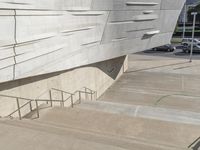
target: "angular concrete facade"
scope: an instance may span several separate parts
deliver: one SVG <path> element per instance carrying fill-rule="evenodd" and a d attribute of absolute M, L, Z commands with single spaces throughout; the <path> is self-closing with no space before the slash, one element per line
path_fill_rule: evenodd
<path fill-rule="evenodd" d="M 127 57 L 123 56 L 123 57 L 116 58 L 111 60 L 101 62 L 90 65 L 69 70 L 37 76 L 3 83 L 0 84 L 0 118 L 6 116 L 17 109 L 16 100 L 15 98 L 6 97 L 1 95 L 5 95 L 17 97 L 35 99 L 35 98 L 46 99 L 50 99 L 48 89 L 53 88 L 59 89 L 68 92 L 73 93 L 78 90 L 84 90 L 83 86 L 96 91 L 97 97 L 101 96 L 127 69 L 128 65 Z M 28 105 L 21 110 L 23 115 L 29 113 L 30 109 Z M 52 93 L 52 99 L 61 99 L 60 93 Z M 20 106 L 24 105 L 28 100 L 19 99 Z M 77 93 L 73 98 L 75 103 L 78 97 Z M 70 105 L 70 101 L 65 102 L 65 107 Z M 56 102 L 52 105 L 60 105 L 60 103 Z M 34 109 L 34 101 L 32 104 Z M 17 116 L 17 112 L 13 116 Z"/>
<path fill-rule="evenodd" d="M 186 0 L 0 0 L 0 83 L 39 75 L 70 69 L 122 56 L 139 51 L 169 43 L 176 24 L 177 19 L 185 1 Z"/>

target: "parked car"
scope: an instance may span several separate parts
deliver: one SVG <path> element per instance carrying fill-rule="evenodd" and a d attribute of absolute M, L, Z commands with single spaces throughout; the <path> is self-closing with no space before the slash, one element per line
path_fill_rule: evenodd
<path fill-rule="evenodd" d="M 192 41 L 192 38 L 184 38 L 182 41 L 181 45 L 186 46 L 187 46 L 191 45 Z M 195 38 L 194 41 L 194 45 L 199 44 L 200 44 L 200 40 Z"/>
<path fill-rule="evenodd" d="M 198 53 L 200 53 L 200 43 L 193 46 L 193 52 Z M 184 46 L 183 48 L 183 52 L 188 53 L 190 53 L 191 49 L 191 45 L 187 45 L 189 46 Z"/>
<path fill-rule="evenodd" d="M 166 44 L 168 45 L 164 45 L 159 47 L 153 48 L 154 51 L 165 51 L 172 52 L 176 50 L 176 47 L 171 45 L 172 44 Z"/>

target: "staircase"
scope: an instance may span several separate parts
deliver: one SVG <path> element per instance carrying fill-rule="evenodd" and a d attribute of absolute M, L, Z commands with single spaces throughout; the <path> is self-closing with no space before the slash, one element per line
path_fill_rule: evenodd
<path fill-rule="evenodd" d="M 97 95 L 96 91 L 94 91 L 86 87 L 84 87 L 80 90 L 78 90 L 73 93 L 67 92 L 66 91 L 54 88 L 53 88 L 46 90 L 40 94 L 40 95 L 33 99 L 34 98 L 27 98 L 15 96 L 5 95 L 0 95 L 0 97 L 7 98 L 9 98 L 9 100 L 13 100 L 16 101 L 16 107 L 18 108 L 4 117 L 9 118 L 16 118 L 16 114 L 18 114 L 18 117 L 20 121 L 23 118 L 32 118 L 34 115 L 34 119 L 40 117 L 40 110 L 47 108 L 52 107 L 56 104 L 60 103 L 60 107 L 65 107 L 66 104 L 68 108 L 70 106 L 73 108 L 78 102 L 78 104 L 81 103 L 82 100 L 87 99 L 93 100 L 96 99 Z M 45 95 L 47 94 L 49 95 L 48 98 L 42 98 L 43 95 Z M 55 94 L 56 96 L 56 97 L 54 96 Z"/>
<path fill-rule="evenodd" d="M 187 149 L 188 144 L 193 139 L 200 134 L 199 130 L 199 126 L 156 120 L 145 118 L 132 117 L 123 113 L 116 113 L 105 111 L 106 110 L 100 111 L 98 110 L 81 108 L 85 103 L 82 104 L 73 108 L 66 108 L 54 107 L 41 112 L 40 118 L 35 120 L 25 119 L 21 120 L 0 120 L 1 135 L 5 135 L 0 137 L 0 145 L 9 150 L 14 149 L 15 144 L 16 145 L 21 148 L 28 143 L 30 144 L 30 150 L 35 149 L 39 150 L 52 149 L 70 149 L 76 150 L 81 149 L 85 150 L 92 149 L 98 150 L 102 149 L 117 150 L 182 150 Z M 6 139 L 13 142 L 10 145 L 5 142 Z M 189 134 L 193 132 L 196 134 Z M 14 134 L 14 137 L 10 136 Z"/>
<path fill-rule="evenodd" d="M 62 94 L 65 91 L 60 90 L 62 98 L 57 101 L 53 98 L 52 94 L 50 94 L 52 98 L 44 102 L 40 107 L 33 110 L 28 116 L 22 117 L 22 120 L 15 119 L 11 119 L 0 120 L 0 144 L 4 149 L 9 150 L 17 149 L 24 150 L 28 149 L 31 150 L 53 150 L 57 149 L 62 150 L 100 150 L 104 149 L 113 150 L 191 150 L 198 146 L 199 142 L 200 128 L 200 112 L 198 106 L 199 102 L 198 94 L 194 95 L 189 95 L 194 91 L 190 89 L 190 93 L 181 93 L 183 89 L 175 91 L 158 83 L 162 83 L 160 79 L 156 78 L 151 74 L 154 79 L 149 82 L 142 80 L 144 87 L 138 82 L 132 83 L 135 78 L 131 77 L 127 81 L 122 78 L 112 87 L 97 101 L 95 97 L 96 92 L 89 90 L 81 90 L 70 95 L 67 101 Z M 173 106 L 171 102 L 174 102 L 174 99 L 181 102 L 182 105 Z M 176 87 L 183 87 L 173 81 L 174 78 L 167 76 Z M 71 100 L 71 107 L 66 107 L 66 102 Z M 162 86 L 164 90 L 157 90 L 158 86 Z M 134 75 L 137 79 L 143 75 Z M 37 98 L 39 103 L 44 100 Z M 37 119 L 31 119 L 35 114 Z M 61 104 L 57 107 L 55 103 Z M 40 113 L 38 118 L 37 116 L 38 111 Z M 139 98 L 136 94 L 141 94 Z M 11 140 L 13 144 L 8 144 Z M 152 87 L 155 83 L 156 87 Z M 187 104 L 188 107 L 183 107 Z M 154 95 L 151 97 L 148 95 Z M 124 87 L 126 85 L 129 87 Z"/>

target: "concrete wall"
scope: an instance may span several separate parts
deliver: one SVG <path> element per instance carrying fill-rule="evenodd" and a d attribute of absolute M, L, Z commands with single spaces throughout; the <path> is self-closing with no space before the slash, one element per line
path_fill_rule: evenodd
<path fill-rule="evenodd" d="M 0 0 L 0 82 L 5 82 L 64 70 L 69 69 L 102 61 L 107 60 L 139 51 L 169 43 L 179 15 L 185 0 Z"/>
<path fill-rule="evenodd" d="M 50 88 L 55 88 L 63 90 L 72 93 L 77 90 L 81 90 L 84 86 L 96 91 L 97 91 L 98 97 L 119 78 L 128 67 L 128 61 L 126 56 L 121 57 L 106 61 L 97 63 L 79 68 L 76 68 L 72 70 L 48 74 L 19 80 L 4 83 L 0 84 L 0 94 L 15 96 L 34 99 L 40 95 L 45 91 Z M 2 97 L 0 95 L 0 116 L 6 116 L 17 108 L 16 101 L 15 99 Z M 49 99 L 49 94 L 48 92 L 39 98 L 44 98 Z M 26 108 L 21 110 L 24 115 L 29 109 L 28 105 Z M 59 96 L 59 93 L 54 93 L 55 98 Z M 21 105 L 27 101 L 20 100 Z M 16 113 L 14 116 L 18 115 Z"/>

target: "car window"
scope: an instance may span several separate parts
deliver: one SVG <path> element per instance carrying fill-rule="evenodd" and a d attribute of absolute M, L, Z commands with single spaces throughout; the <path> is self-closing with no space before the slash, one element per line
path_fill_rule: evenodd
<path fill-rule="evenodd" d="M 187 42 L 187 40 L 185 39 L 183 39 L 182 42 Z"/>

